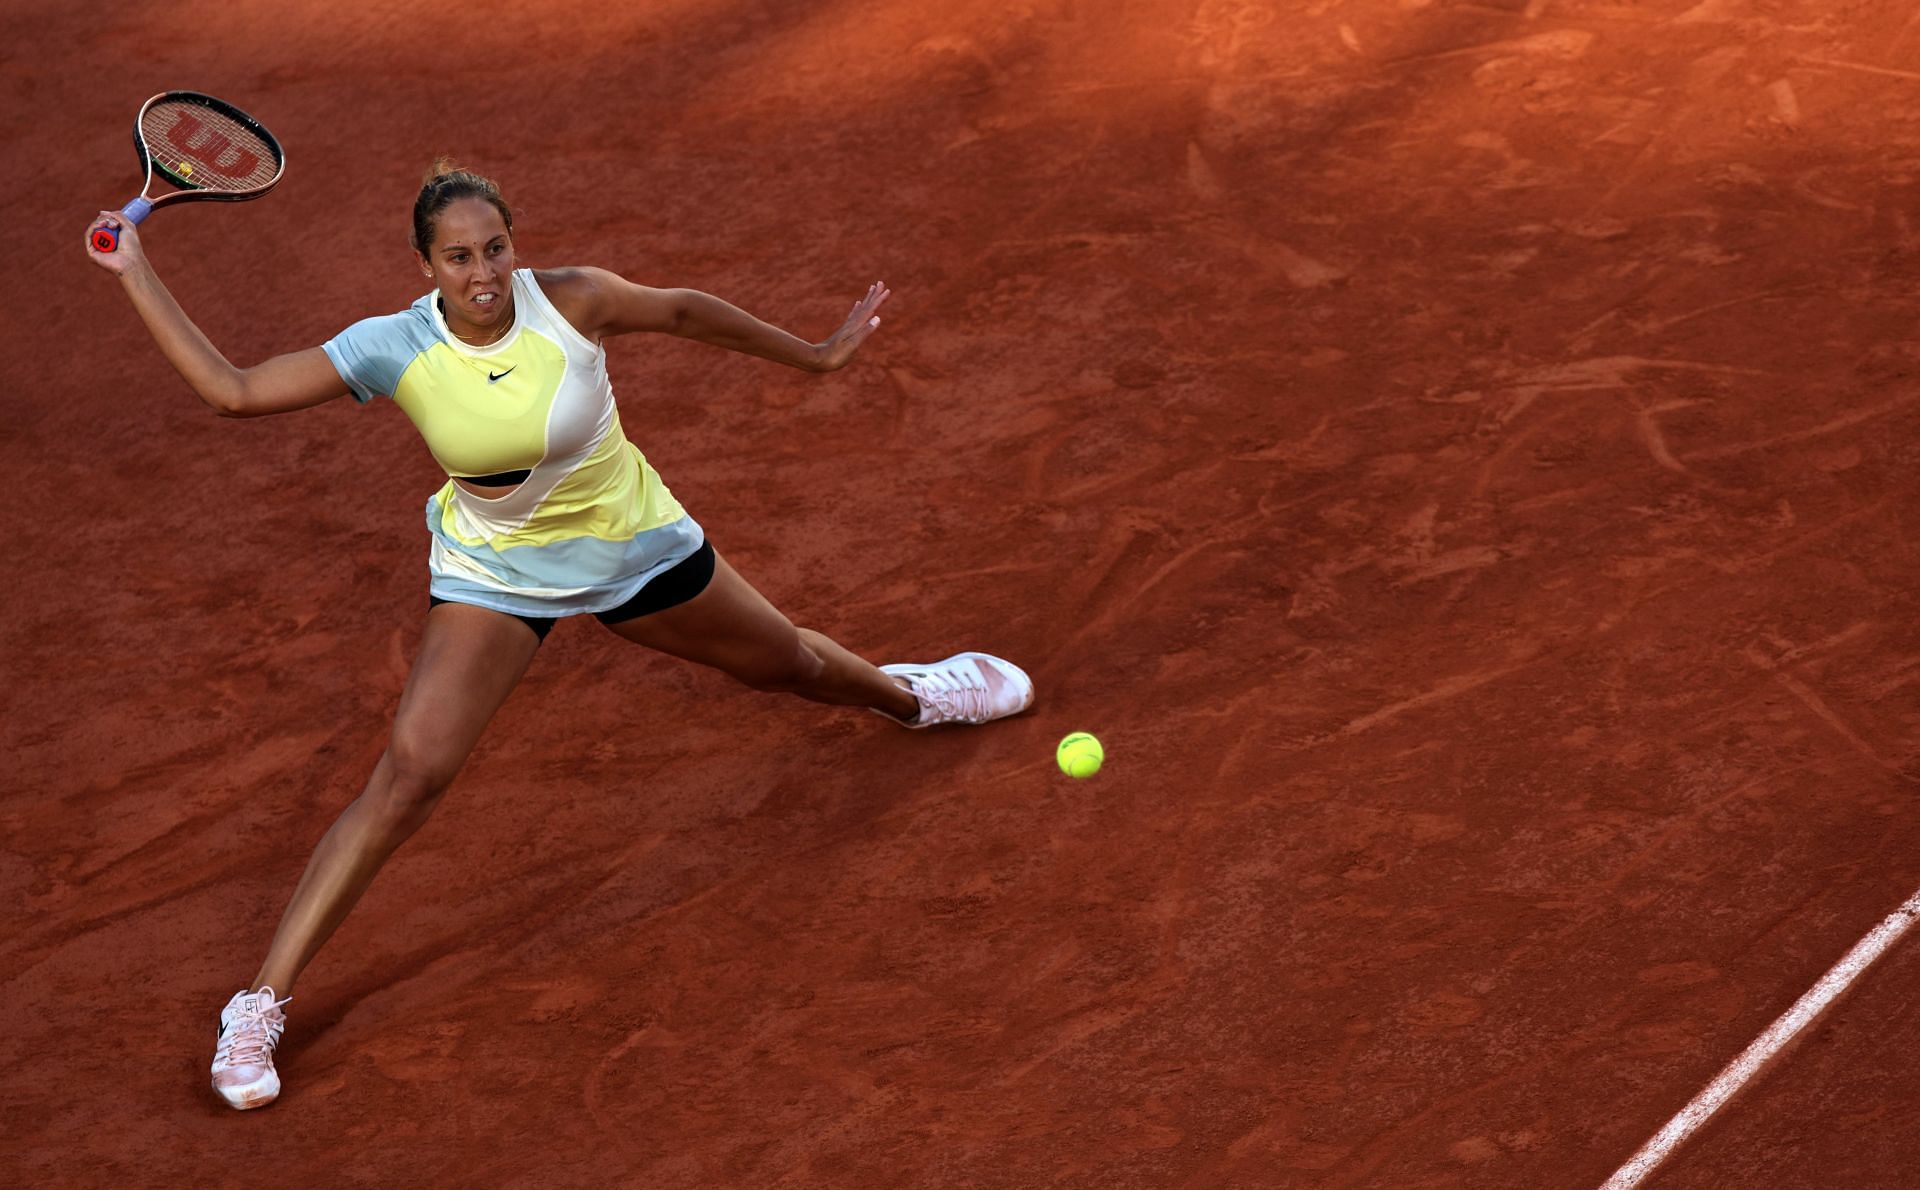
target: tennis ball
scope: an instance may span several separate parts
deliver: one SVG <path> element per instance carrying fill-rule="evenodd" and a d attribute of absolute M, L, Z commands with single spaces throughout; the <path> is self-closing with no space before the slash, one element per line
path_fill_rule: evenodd
<path fill-rule="evenodd" d="M 1097 773 L 1101 767 L 1104 759 L 1104 748 L 1093 735 L 1085 732 L 1074 732 L 1061 739 L 1056 749 L 1057 763 L 1063 772 L 1074 778 L 1087 778 Z"/>

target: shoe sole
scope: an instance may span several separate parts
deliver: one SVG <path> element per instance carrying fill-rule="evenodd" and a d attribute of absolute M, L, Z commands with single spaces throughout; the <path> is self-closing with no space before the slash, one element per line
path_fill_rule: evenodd
<path fill-rule="evenodd" d="M 280 1091 L 280 1084 L 276 1074 L 270 1080 L 266 1079 L 243 1088 L 225 1088 L 214 1086 L 214 1090 L 228 1106 L 236 1110 L 251 1110 L 267 1106 L 276 1100 Z"/>

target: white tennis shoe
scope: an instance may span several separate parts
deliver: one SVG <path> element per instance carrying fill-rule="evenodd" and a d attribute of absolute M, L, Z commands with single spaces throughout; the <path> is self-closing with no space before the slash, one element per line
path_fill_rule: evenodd
<path fill-rule="evenodd" d="M 977 652 L 962 652 L 935 664 L 893 664 L 879 666 L 882 672 L 904 680 L 920 705 L 918 720 L 902 725 L 916 729 L 950 723 L 978 724 L 1017 714 L 1031 707 L 1034 695 L 1033 682 L 1022 669 L 1000 658 Z"/>
<path fill-rule="evenodd" d="M 274 1101 L 280 1091 L 280 1081 L 273 1064 L 273 1053 L 286 1024 L 282 1006 L 291 999 L 276 1000 L 271 987 L 262 987 L 258 992 L 238 991 L 220 1013 L 221 1029 L 211 1070 L 213 1087 L 232 1108 L 243 1110 L 262 1107 Z"/>

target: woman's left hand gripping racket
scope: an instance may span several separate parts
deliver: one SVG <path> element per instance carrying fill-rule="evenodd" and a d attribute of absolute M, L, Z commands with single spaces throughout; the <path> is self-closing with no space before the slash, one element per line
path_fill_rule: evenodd
<path fill-rule="evenodd" d="M 278 183 L 284 171 L 284 154 L 278 142 L 260 122 L 230 104 L 195 91 L 168 91 L 150 98 L 141 108 L 134 126 L 134 143 L 147 172 L 142 194 L 122 207 L 120 214 L 131 224 L 140 224 L 153 209 L 171 203 L 195 200 L 242 201 L 260 197 Z M 111 253 L 118 248 L 119 227 L 103 224 L 92 232 L 92 246 L 100 253 Z M 175 192 L 148 198 L 155 172 L 180 189 Z"/>

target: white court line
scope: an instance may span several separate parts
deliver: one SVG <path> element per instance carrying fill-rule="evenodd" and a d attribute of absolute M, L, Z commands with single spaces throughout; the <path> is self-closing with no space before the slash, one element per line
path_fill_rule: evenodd
<path fill-rule="evenodd" d="M 1912 925 L 1920 911 L 1919 890 L 1858 943 L 1778 1020 L 1774 1023 L 1605 1183 L 1601 1190 L 1632 1190 L 1791 1040 L 1803 1028 L 1815 1018 Z"/>

